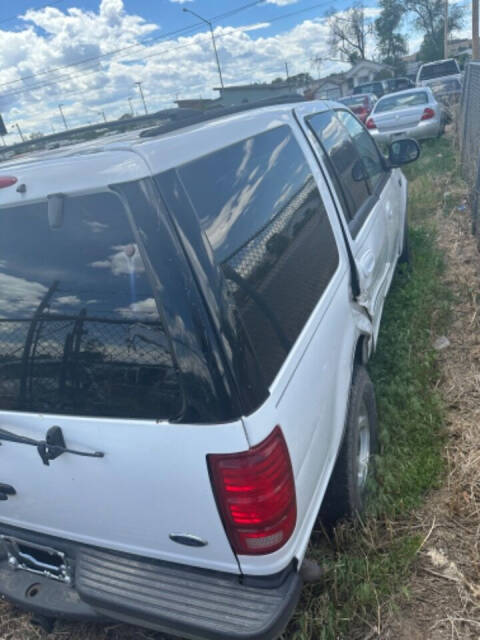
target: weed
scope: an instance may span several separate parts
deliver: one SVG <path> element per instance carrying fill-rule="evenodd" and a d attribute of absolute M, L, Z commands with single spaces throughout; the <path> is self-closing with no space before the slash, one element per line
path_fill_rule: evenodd
<path fill-rule="evenodd" d="M 431 347 L 435 336 L 444 332 L 448 324 L 451 296 L 442 281 L 443 261 L 435 242 L 435 229 L 430 215 L 443 206 L 446 180 L 457 179 L 454 152 L 448 140 L 443 138 L 423 145 L 423 158 L 408 170 L 410 182 L 410 239 L 412 259 L 411 269 L 399 269 L 387 299 L 376 354 L 369 367 L 376 389 L 379 416 L 381 449 L 377 462 L 377 486 L 364 519 L 356 523 L 343 523 L 337 526 L 330 539 L 320 534 L 312 538 L 310 555 L 327 569 L 325 584 L 305 587 L 297 617 L 288 629 L 288 636 L 291 640 L 354 638 L 358 632 L 363 638 L 366 630 L 379 635 L 386 609 L 395 605 L 395 599 L 409 597 L 405 584 L 421 541 L 408 520 L 411 510 L 420 505 L 428 491 L 438 486 L 444 469 L 442 452 L 444 441 L 442 401 L 436 390 L 439 374 L 435 350 Z"/>

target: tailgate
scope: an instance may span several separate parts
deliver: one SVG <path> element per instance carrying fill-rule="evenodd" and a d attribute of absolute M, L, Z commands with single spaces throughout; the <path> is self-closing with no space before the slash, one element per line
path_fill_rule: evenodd
<path fill-rule="evenodd" d="M 59 416 L 43 416 L 2 412 L 0 416 L 0 428 L 40 440 L 52 425 L 60 425 L 68 447 L 84 451 L 100 451 L 105 453 L 105 458 L 87 458 L 66 454 L 44 466 L 35 447 L 4 441 L 0 449 L 0 482 L 14 487 L 16 495 L 0 503 L 0 522 L 23 528 L 104 548 L 227 571 L 238 571 L 238 566 L 223 529 L 210 485 L 206 459 L 208 453 L 224 451 L 218 444 L 223 441 L 238 451 L 248 448 L 241 423 L 214 427 L 160 424 L 143 421 L 126 422 Z M 209 544 L 198 548 L 179 545 L 168 538 L 171 533 L 195 535 Z"/>
<path fill-rule="evenodd" d="M 0 495 L 0 522 L 100 547 L 238 573 L 238 566 L 228 541 L 213 496 L 206 461 L 207 454 L 246 450 L 248 445 L 240 420 L 219 425 L 202 425 L 184 412 L 192 394 L 184 391 L 187 383 L 198 392 L 206 376 L 203 354 L 197 347 L 196 334 L 184 324 L 180 306 L 189 304 L 178 285 L 166 306 L 163 299 L 177 277 L 174 246 L 166 233 L 160 233 L 158 210 L 149 208 L 149 169 L 135 153 L 114 152 L 52 161 L 20 169 L 19 182 L 26 184 L 26 195 L 13 189 L 0 191 L 0 430 L 41 443 L 53 427 L 59 427 L 68 450 L 45 465 L 32 441 L 13 441 L 0 433 L 0 482 L 13 488 L 9 496 Z M 170 534 L 192 535 L 200 546 L 187 546 L 171 540 Z M 104 457 L 85 457 L 80 453 L 102 452 Z M 152 241 L 159 235 L 164 239 L 163 245 Z M 214 392 L 208 399 L 215 406 Z"/>

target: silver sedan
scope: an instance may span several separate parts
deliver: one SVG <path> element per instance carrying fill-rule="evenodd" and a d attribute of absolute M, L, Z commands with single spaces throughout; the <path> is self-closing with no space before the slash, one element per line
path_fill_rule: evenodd
<path fill-rule="evenodd" d="M 396 139 L 405 138 L 413 138 L 420 140 L 441 136 L 445 128 L 446 115 L 443 105 L 437 101 L 431 89 L 427 87 L 422 87 L 403 91 L 385 96 L 378 101 L 366 122 L 366 126 L 373 137 L 380 143 L 388 144 Z"/>

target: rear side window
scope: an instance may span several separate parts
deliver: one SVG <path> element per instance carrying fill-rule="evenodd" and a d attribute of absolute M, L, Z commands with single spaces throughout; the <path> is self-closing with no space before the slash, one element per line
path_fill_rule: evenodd
<path fill-rule="evenodd" d="M 121 202 L 112 192 L 65 199 L 64 215 L 49 222 L 47 203 L 0 209 L 0 409 L 108 417 L 169 418 L 179 411 L 180 393 L 168 339 L 161 322 L 141 251 Z"/>
<path fill-rule="evenodd" d="M 225 276 L 231 299 L 239 312 L 267 383 L 271 383 L 332 277 L 338 265 L 338 251 L 324 204 L 305 158 L 289 127 L 281 126 L 223 149 L 179 168 L 178 174 L 189 196 L 214 254 L 214 258 Z"/>

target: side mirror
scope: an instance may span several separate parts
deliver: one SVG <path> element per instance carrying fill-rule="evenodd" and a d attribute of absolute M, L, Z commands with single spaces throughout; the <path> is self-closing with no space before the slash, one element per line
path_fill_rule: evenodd
<path fill-rule="evenodd" d="M 416 140 L 409 138 L 397 140 L 389 146 L 389 159 L 392 166 L 396 167 L 416 161 L 420 155 L 420 146 Z"/>

